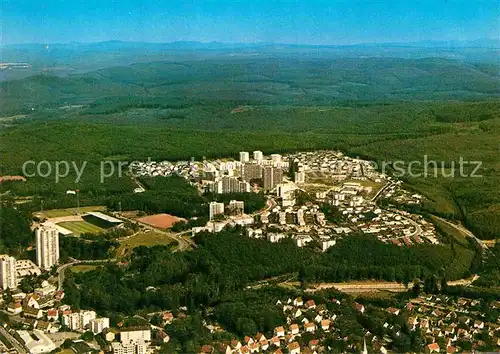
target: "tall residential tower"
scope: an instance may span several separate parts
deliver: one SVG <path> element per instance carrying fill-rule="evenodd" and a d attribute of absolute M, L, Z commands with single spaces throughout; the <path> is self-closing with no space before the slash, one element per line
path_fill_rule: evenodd
<path fill-rule="evenodd" d="M 17 284 L 16 262 L 16 258 L 6 255 L 0 255 L 0 287 L 4 290 L 8 288 L 12 289 L 16 288 Z"/>
<path fill-rule="evenodd" d="M 51 225 L 43 225 L 39 227 L 35 230 L 36 238 L 36 251 L 37 265 L 43 269 L 48 270 L 54 265 L 58 263 L 59 259 L 59 236 L 58 231 L 56 227 Z"/>

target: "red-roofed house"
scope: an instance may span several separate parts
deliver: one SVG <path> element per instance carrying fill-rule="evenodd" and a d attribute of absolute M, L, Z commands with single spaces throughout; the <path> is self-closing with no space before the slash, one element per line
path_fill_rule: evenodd
<path fill-rule="evenodd" d="M 280 338 L 277 336 L 275 336 L 271 339 L 271 343 L 276 346 L 279 347 L 281 344 Z"/>
<path fill-rule="evenodd" d="M 250 353 L 258 353 L 260 350 L 260 346 L 258 342 L 252 342 L 254 343 L 250 343 L 248 346 Z"/>
<path fill-rule="evenodd" d="M 56 291 L 54 295 L 54 299 L 59 301 L 63 299 L 65 295 L 64 291 L 60 290 L 62 291 Z"/>
<path fill-rule="evenodd" d="M 306 332 L 315 332 L 316 328 L 316 324 L 313 322 L 308 322 L 310 323 L 306 323 L 304 326 Z"/>
<path fill-rule="evenodd" d="M 322 319 L 321 324 L 322 330 L 327 331 L 325 330 L 329 330 L 331 321 L 327 319 L 323 320 Z"/>
<path fill-rule="evenodd" d="M 288 350 L 290 354 L 299 354 L 300 352 L 300 347 L 299 343 L 295 342 L 288 344 Z"/>
<path fill-rule="evenodd" d="M 426 346 L 426 352 L 431 353 L 435 352 L 439 352 L 440 351 L 440 347 L 439 347 L 438 343 L 433 343 Z"/>
<path fill-rule="evenodd" d="M 312 309 L 316 308 L 316 304 L 315 304 L 314 300 L 308 300 L 306 303 L 306 308 L 308 309 Z"/>
<path fill-rule="evenodd" d="M 275 336 L 280 337 L 284 337 L 285 335 L 285 331 L 283 327 L 281 325 L 280 327 L 276 327 L 274 330 L 274 332 Z"/>
<path fill-rule="evenodd" d="M 207 354 L 209 354 L 213 352 L 213 347 L 209 345 L 203 345 L 201 348 L 200 353 Z"/>
<path fill-rule="evenodd" d="M 355 306 L 356 310 L 357 310 L 362 313 L 364 313 L 365 309 L 365 307 L 363 305 L 356 302 L 355 301 Z"/>
<path fill-rule="evenodd" d="M 393 307 L 389 307 L 387 310 L 387 312 L 388 312 L 394 315 L 399 315 L 400 311 L 399 309 Z"/>
<path fill-rule="evenodd" d="M 457 352 L 457 349 L 454 347 L 450 345 L 448 346 L 447 347 L 446 352 L 449 353 L 453 353 Z"/>
<path fill-rule="evenodd" d="M 318 347 L 319 341 L 318 339 L 312 339 L 314 340 L 310 340 L 308 344 L 310 349 L 314 350 L 315 349 Z"/>
<path fill-rule="evenodd" d="M 58 318 L 58 311 L 55 309 L 51 309 L 47 311 L 47 319 L 50 321 L 56 321 Z"/>
<path fill-rule="evenodd" d="M 162 316 L 163 321 L 167 324 L 169 324 L 173 321 L 174 317 L 172 313 L 170 312 L 164 312 Z"/>
<path fill-rule="evenodd" d="M 265 334 L 263 334 L 259 332 L 259 334 L 258 332 L 255 336 L 255 340 L 258 341 L 262 341 L 260 340 L 265 339 L 267 338 L 263 335 Z"/>
<path fill-rule="evenodd" d="M 261 339 L 259 343 L 262 350 L 265 351 L 269 348 L 269 342 L 268 340 L 264 338 L 265 339 Z"/>
<path fill-rule="evenodd" d="M 230 344 L 231 346 L 231 348 L 236 349 L 240 349 L 242 347 L 241 342 L 236 339 L 233 339 Z"/>

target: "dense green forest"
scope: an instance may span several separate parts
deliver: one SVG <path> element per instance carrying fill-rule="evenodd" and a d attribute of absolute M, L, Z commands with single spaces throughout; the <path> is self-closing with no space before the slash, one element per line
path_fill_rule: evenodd
<path fill-rule="evenodd" d="M 98 100 L 100 104 L 91 104 L 85 111 L 92 114 L 105 114 L 121 112 L 130 108 L 183 108 L 191 103 L 215 100 L 256 104 L 330 105 L 334 103 L 351 101 L 366 102 L 393 100 L 436 100 L 451 99 L 478 100 L 498 98 L 498 72 L 478 63 L 473 64 L 441 58 L 404 59 L 398 58 L 291 58 L 286 59 L 268 58 L 227 59 L 199 61 L 138 63 L 127 66 L 104 68 L 96 71 L 62 77 L 40 74 L 19 80 L 0 82 L 0 100 L 5 103 L 0 110 L 6 114 L 14 114 L 44 107 L 56 108 L 70 104 L 88 104 Z M 121 96 L 125 99 L 117 100 L 116 96 Z"/>
<path fill-rule="evenodd" d="M 301 249 L 289 240 L 278 244 L 243 237 L 241 229 L 236 228 L 215 234 L 206 233 L 198 234 L 195 240 L 199 246 L 194 251 L 185 253 L 171 253 L 168 247 L 157 246 L 152 248 L 138 247 L 131 254 L 128 266 L 124 268 L 114 265 L 75 275 L 67 285 L 69 302 L 77 306 L 88 307 L 101 311 L 111 311 L 131 313 L 144 308 L 177 308 L 181 306 L 197 307 L 217 303 L 219 298 L 238 290 L 253 282 L 288 273 L 298 273 L 302 282 L 338 282 L 360 279 L 381 279 L 391 281 L 409 282 L 415 279 L 435 275 L 446 276 L 448 280 L 470 275 L 469 271 L 475 252 L 460 246 L 443 245 L 439 246 L 421 245 L 409 248 L 403 248 L 390 244 L 383 244 L 370 237 L 354 236 L 345 239 L 325 253 L 318 253 L 310 249 Z M 119 295 L 125 300 L 119 302 L 113 301 Z M 156 290 L 152 291 L 145 290 L 151 287 Z"/>
<path fill-rule="evenodd" d="M 15 206 L 13 199 L 7 196 L 0 196 L 0 253 L 5 253 L 17 257 L 26 255 L 26 251 L 29 245 L 33 244 L 34 238 L 30 228 L 31 222 L 31 210 L 30 205 L 23 205 Z"/>
<path fill-rule="evenodd" d="M 60 241 L 60 259 L 62 263 L 68 262 L 69 257 L 81 260 L 102 260 L 114 257 L 114 252 L 119 245 L 117 241 L 102 239 L 98 239 L 90 241 L 70 236 L 60 236 L 59 243 Z"/>

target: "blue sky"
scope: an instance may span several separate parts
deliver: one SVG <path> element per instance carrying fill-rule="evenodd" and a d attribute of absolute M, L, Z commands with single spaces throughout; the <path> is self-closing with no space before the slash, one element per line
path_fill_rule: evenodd
<path fill-rule="evenodd" d="M 183 40 L 233 42 L 261 42 L 319 44 L 346 44 L 384 42 L 404 42 L 424 40 L 468 40 L 500 37 L 500 0 L 402 0 L 398 1 L 386 0 L 334 0 L 326 1 L 220 0 L 179 1 L 175 0 L 79 0 L 0 0 L 0 28 L 2 44 L 23 43 L 58 43 L 75 41 L 88 42 L 111 40 L 166 42 Z"/>

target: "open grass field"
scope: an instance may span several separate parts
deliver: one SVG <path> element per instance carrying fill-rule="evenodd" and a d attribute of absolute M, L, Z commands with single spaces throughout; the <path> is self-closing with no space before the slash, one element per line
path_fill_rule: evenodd
<path fill-rule="evenodd" d="M 79 265 L 76 265 L 70 268 L 73 273 L 81 273 L 89 271 L 94 269 L 97 268 L 97 265 L 83 264 Z"/>
<path fill-rule="evenodd" d="M 66 222 L 62 222 L 58 223 L 58 225 L 73 232 L 75 236 L 79 236 L 83 233 L 98 233 L 103 231 L 104 229 L 85 221 L 70 221 Z"/>
<path fill-rule="evenodd" d="M 76 215 L 76 208 L 66 208 L 62 209 L 54 209 L 36 213 L 39 216 L 47 218 L 52 218 Z M 80 207 L 79 210 L 80 214 L 93 211 L 102 211 L 106 208 L 103 206 L 89 206 L 85 207 Z"/>
<path fill-rule="evenodd" d="M 167 234 L 152 231 L 150 232 L 139 233 L 135 235 L 127 237 L 127 238 L 120 242 L 120 245 L 117 251 L 117 255 L 120 257 L 124 255 L 134 248 L 140 246 L 147 246 L 147 247 L 159 245 L 166 245 L 170 244 L 175 241 Z"/>

